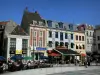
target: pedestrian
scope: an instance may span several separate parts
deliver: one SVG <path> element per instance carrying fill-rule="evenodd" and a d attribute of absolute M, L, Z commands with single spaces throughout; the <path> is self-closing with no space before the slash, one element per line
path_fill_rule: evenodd
<path fill-rule="evenodd" d="M 87 66 L 87 58 L 85 56 L 84 65 L 87 69 L 88 64 Z"/>
<path fill-rule="evenodd" d="M 95 64 L 96 62 L 96 67 L 98 64 L 98 59 L 97 57 Z"/>

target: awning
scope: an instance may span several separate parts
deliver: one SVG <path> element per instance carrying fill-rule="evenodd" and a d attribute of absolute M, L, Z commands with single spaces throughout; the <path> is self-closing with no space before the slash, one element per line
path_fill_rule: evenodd
<path fill-rule="evenodd" d="M 33 57 L 29 57 L 27 56 L 23 58 L 26 60 L 33 60 Z"/>
<path fill-rule="evenodd" d="M 75 51 L 74 51 L 70 49 L 56 49 L 58 50 L 54 50 L 62 54 L 63 55 L 81 55 Z"/>
<path fill-rule="evenodd" d="M 2 56 L 0 56 L 0 61 L 5 61 L 6 59 Z"/>
<path fill-rule="evenodd" d="M 18 60 L 25 59 L 21 56 L 19 56 L 15 55 L 10 58 L 10 59 L 14 60 Z"/>
<path fill-rule="evenodd" d="M 48 57 L 46 56 L 40 56 L 40 59 L 48 59 Z"/>
<path fill-rule="evenodd" d="M 62 56 L 59 54 L 55 53 L 52 53 L 48 54 L 48 56 Z"/>
<path fill-rule="evenodd" d="M 80 54 L 83 56 L 86 56 L 86 54 L 84 53 Z"/>

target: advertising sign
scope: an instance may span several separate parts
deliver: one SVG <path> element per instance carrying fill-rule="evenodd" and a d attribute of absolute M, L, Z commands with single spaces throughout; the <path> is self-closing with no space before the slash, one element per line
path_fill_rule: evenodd
<path fill-rule="evenodd" d="M 16 54 L 22 54 L 22 50 L 16 50 Z"/>

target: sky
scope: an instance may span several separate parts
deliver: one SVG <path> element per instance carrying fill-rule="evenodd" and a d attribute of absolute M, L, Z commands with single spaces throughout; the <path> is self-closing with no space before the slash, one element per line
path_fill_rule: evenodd
<path fill-rule="evenodd" d="M 100 24 L 100 0 L 0 0 L 0 21 L 5 21 L 12 20 L 16 22 L 18 24 L 22 23 L 21 22 L 22 17 L 24 9 L 27 7 L 30 12 L 38 11 L 38 12 L 41 16 L 43 18 L 48 20 L 59 21 L 67 23 L 72 23 L 76 24 L 85 23 L 92 25 L 95 25 Z"/>

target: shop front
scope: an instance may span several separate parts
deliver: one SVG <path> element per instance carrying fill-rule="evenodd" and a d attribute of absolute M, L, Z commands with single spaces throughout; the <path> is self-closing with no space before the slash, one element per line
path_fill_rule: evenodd
<path fill-rule="evenodd" d="M 41 60 L 41 57 L 47 57 L 47 53 L 46 50 L 48 49 L 41 47 L 36 47 L 36 51 L 35 49 L 33 53 L 32 52 L 32 56 L 33 56 L 35 60 Z"/>

